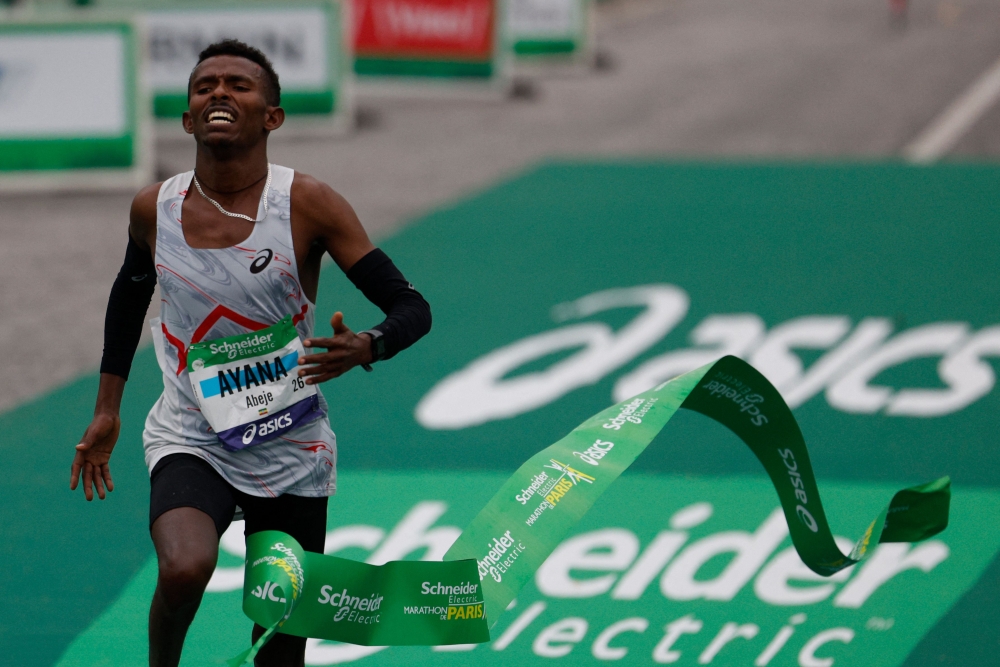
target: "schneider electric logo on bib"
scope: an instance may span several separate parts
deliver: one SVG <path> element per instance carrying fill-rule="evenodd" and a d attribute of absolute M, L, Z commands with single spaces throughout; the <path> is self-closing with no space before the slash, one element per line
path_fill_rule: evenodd
<path fill-rule="evenodd" d="M 224 354 L 230 359 L 234 359 L 238 356 L 242 357 L 255 356 L 270 351 L 273 347 L 271 340 L 274 334 L 269 333 L 263 335 L 257 334 L 252 337 L 234 343 L 226 341 L 217 344 L 212 342 L 209 346 L 209 350 L 213 355 L 218 354 Z"/>
<path fill-rule="evenodd" d="M 989 394 L 997 381 L 989 360 L 1000 348 L 1000 324 L 975 330 L 966 322 L 942 321 L 896 331 L 891 319 L 877 314 L 855 321 L 844 315 L 803 314 L 770 327 L 754 313 L 712 314 L 699 321 L 690 332 L 691 347 L 673 350 L 645 359 L 627 371 L 621 371 L 661 341 L 687 317 L 690 301 L 686 291 L 674 285 L 655 284 L 597 292 L 554 307 L 553 317 L 561 326 L 526 337 L 487 353 L 439 381 L 418 404 L 414 413 L 419 423 L 429 429 L 462 429 L 540 409 L 577 389 L 594 384 L 609 376 L 615 378 L 610 401 L 623 401 L 679 375 L 730 354 L 747 360 L 775 385 L 793 410 L 821 393 L 831 408 L 848 413 L 933 418 L 958 412 Z M 912 359 L 938 357 L 939 387 L 886 386 L 875 382 L 877 376 Z M 618 308 L 642 309 L 627 325 L 616 329 L 599 320 L 601 315 Z M 573 353 L 539 371 L 513 374 L 518 368 L 553 355 Z M 795 349 L 819 350 L 820 357 L 806 369 Z M 634 415 L 622 412 L 622 424 Z"/>

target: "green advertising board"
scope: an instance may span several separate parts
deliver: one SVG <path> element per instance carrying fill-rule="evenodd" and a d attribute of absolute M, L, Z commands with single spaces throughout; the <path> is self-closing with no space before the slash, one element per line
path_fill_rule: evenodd
<path fill-rule="evenodd" d="M 226 2 L 222 0 L 214 3 L 130 3 L 141 11 L 146 27 L 147 51 L 146 75 L 153 93 L 153 110 L 158 118 L 179 118 L 187 108 L 187 83 L 200 51 L 214 41 L 225 38 L 237 38 L 261 49 L 273 63 L 282 85 L 282 106 L 292 118 L 321 119 L 343 119 L 351 110 L 350 89 L 351 63 L 350 52 L 345 42 L 346 29 L 344 3 L 337 1 L 269 3 Z"/>
<path fill-rule="evenodd" d="M 143 105 L 136 103 L 138 56 L 135 28 L 128 22 L 103 22 L 13 21 L 0 24 L 0 186 L 31 187 L 140 185 L 148 175 L 151 157 Z"/>
<path fill-rule="evenodd" d="M 382 665 L 714 664 L 812 667 L 986 665 L 996 658 L 1000 587 L 1000 457 L 995 366 L 1000 344 L 993 265 L 1000 246 L 992 198 L 997 168 L 962 164 L 920 169 L 897 164 L 547 164 L 425 217 L 382 245 L 433 306 L 435 328 L 423 342 L 368 374 L 356 371 L 324 386 L 339 447 L 338 494 L 331 500 L 326 553 L 372 563 L 403 559 L 438 560 L 520 463 L 614 402 L 728 353 L 745 358 L 782 390 L 806 438 L 830 523 L 838 536 L 856 538 L 896 489 L 949 474 L 954 482 L 950 526 L 924 543 L 881 544 L 867 561 L 824 580 L 808 571 L 793 551 L 772 485 L 736 436 L 703 415 L 681 410 L 626 474 L 612 485 L 501 616 L 488 644 L 441 647 L 363 647 L 310 639 L 306 664 Z M 87 504 L 64 488 L 71 451 L 92 410 L 96 378 L 90 375 L 0 417 L 2 447 L 17 474 L 3 480 L 6 571 L 1 590 L 17 614 L 0 623 L 0 649 L 20 666 L 134 665 L 145 660 L 145 622 L 156 569 L 146 525 L 148 484 L 140 443 L 144 415 L 160 391 L 160 377 L 152 351 L 139 353 L 126 394 L 122 435 L 113 463 L 117 489 L 106 502 Z M 241 613 L 244 550 L 241 524 L 234 524 L 222 538 L 220 561 L 186 645 L 183 665 L 216 664 L 248 647 L 250 623 Z M 355 331 L 382 317 L 337 270 L 322 276 L 318 312 L 341 310 Z"/>
<path fill-rule="evenodd" d="M 585 58 L 592 45 L 592 20 L 593 2 L 589 0 L 508 0 L 505 5 L 505 40 L 510 50 L 522 61 L 580 60 Z"/>

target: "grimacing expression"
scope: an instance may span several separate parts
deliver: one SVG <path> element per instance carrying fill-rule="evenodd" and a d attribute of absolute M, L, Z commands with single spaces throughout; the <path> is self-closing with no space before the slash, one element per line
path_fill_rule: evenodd
<path fill-rule="evenodd" d="M 268 132 L 278 128 L 283 122 L 284 114 L 280 107 L 270 106 L 266 99 L 268 91 L 264 71 L 255 63 L 239 56 L 222 55 L 208 58 L 197 66 L 190 87 L 189 110 L 183 114 L 184 129 L 202 144 L 220 146 L 254 144 Z"/>

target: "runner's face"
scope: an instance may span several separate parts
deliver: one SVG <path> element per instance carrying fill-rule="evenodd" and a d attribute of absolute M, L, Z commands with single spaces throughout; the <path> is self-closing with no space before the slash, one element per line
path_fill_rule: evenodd
<path fill-rule="evenodd" d="M 215 56 L 204 61 L 199 65 L 191 84 L 189 110 L 182 116 L 185 130 L 196 137 L 199 143 L 211 146 L 228 146 L 251 145 L 265 137 L 264 130 L 271 131 L 280 126 L 284 116 L 280 107 L 269 106 L 265 98 L 267 90 L 263 70 L 255 63 L 237 56 Z"/>

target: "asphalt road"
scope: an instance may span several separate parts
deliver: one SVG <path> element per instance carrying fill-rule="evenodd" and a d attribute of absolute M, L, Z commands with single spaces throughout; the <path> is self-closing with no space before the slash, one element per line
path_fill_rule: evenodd
<path fill-rule="evenodd" d="M 363 126 L 345 137 L 325 140 L 272 140 L 271 160 L 324 179 L 349 198 L 373 238 L 384 238 L 411 219 L 550 156 L 693 158 L 861 159 L 892 158 L 1000 56 L 1000 6 L 993 0 L 914 0 L 906 26 L 891 24 L 885 3 L 868 0 L 761 0 L 751 3 L 711 0 L 609 0 L 598 9 L 598 45 L 609 66 L 570 75 L 547 75 L 529 80 L 535 95 L 493 100 L 360 98 Z M 103 322 L 107 294 L 124 254 L 129 195 L 11 195 L 0 197 L 0 340 L 11 382 L 0 385 L 0 410 L 97 368 L 101 354 Z M 947 158 L 995 159 L 1000 152 L 1000 109 L 993 109 L 971 128 Z M 158 145 L 158 172 L 165 176 L 191 168 L 193 143 L 171 141 Z"/>

